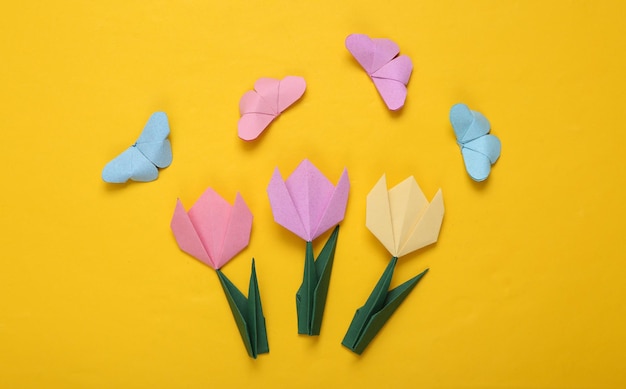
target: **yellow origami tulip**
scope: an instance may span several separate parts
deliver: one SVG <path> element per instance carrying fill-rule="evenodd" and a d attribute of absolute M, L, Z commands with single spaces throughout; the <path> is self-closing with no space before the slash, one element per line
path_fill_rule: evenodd
<path fill-rule="evenodd" d="M 430 204 L 412 176 L 388 191 L 384 174 L 367 196 L 366 225 L 388 250 L 392 254 L 392 258 L 363 306 L 357 310 L 342 342 L 345 347 L 359 355 L 363 352 L 389 319 L 428 271 L 428 268 L 393 289 L 389 289 L 398 258 L 437 241 L 444 213 L 443 200 L 441 190 L 437 192 Z"/>
<path fill-rule="evenodd" d="M 394 257 L 400 257 L 433 243 L 437 241 L 444 213 L 444 207 L 441 188 L 435 195 L 431 202 L 429 203 L 412 175 L 391 189 L 387 190 L 386 178 L 384 174 L 367 196 L 366 226 L 379 240 Z"/>

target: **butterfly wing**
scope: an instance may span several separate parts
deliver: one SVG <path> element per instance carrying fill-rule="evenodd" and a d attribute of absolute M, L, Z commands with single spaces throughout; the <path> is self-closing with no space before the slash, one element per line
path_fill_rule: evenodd
<path fill-rule="evenodd" d="M 281 113 L 297 101 L 302 97 L 306 89 L 306 83 L 304 78 L 296 76 L 287 76 L 281 80 L 279 85 L 278 102 L 278 109 L 279 113 Z"/>
<path fill-rule="evenodd" d="M 238 123 L 238 134 L 240 138 L 244 140 L 249 141 L 256 139 L 269 125 L 273 121 L 276 116 L 256 113 L 249 113 L 251 114 L 246 114 L 241 117 Z"/>
<path fill-rule="evenodd" d="M 408 56 L 399 56 L 388 63 L 372 74 L 372 79 L 379 93 L 387 106 L 391 110 L 396 110 L 402 108 L 405 102 L 407 94 L 407 86 L 413 67 L 412 62 Z"/>
<path fill-rule="evenodd" d="M 124 183 L 130 179 L 135 181 L 146 182 L 155 180 L 158 176 L 158 171 L 154 164 L 145 157 L 135 146 L 131 146 L 107 164 L 102 171 L 102 177 L 105 182 L 112 183 Z"/>
<path fill-rule="evenodd" d="M 500 155 L 501 149 L 501 144 L 499 139 L 493 135 L 488 135 L 490 130 L 490 124 L 486 117 L 479 112 L 470 110 L 465 104 L 458 103 L 451 107 L 450 114 L 450 120 L 454 130 L 457 141 L 460 145 L 466 169 L 471 178 L 479 182 L 484 180 L 489 176 L 492 164 L 496 162 Z"/>
<path fill-rule="evenodd" d="M 495 163 L 499 157 L 501 152 L 501 143 L 499 139 L 494 135 L 489 134 L 489 135 L 482 136 L 473 141 L 464 144 L 464 148 L 476 151 L 486 156 L 489 160 L 491 164 Z"/>
<path fill-rule="evenodd" d="M 461 143 L 465 134 L 471 125 L 474 119 L 470 109 L 465 104 L 459 103 L 451 106 L 449 117 L 458 142 Z"/>
<path fill-rule="evenodd" d="M 471 178 L 479 182 L 484 180 L 489 176 L 492 164 L 496 162 L 500 155 L 501 149 L 501 142 L 495 135 L 485 135 L 463 145 L 462 150 L 461 150 L 467 171 Z"/>
<path fill-rule="evenodd" d="M 264 98 L 257 90 L 246 92 L 241 99 L 239 105 L 241 117 L 238 123 L 238 134 L 241 139 L 248 141 L 256 139 L 277 116 L 277 108 Z"/>
<path fill-rule="evenodd" d="M 261 100 L 255 108 L 261 112 L 270 113 L 277 115 L 280 113 L 278 106 L 280 84 L 280 80 L 262 77 L 255 82 L 254 89 L 257 95 Z"/>
<path fill-rule="evenodd" d="M 406 86 L 409 80 L 413 67 L 411 60 L 406 56 L 395 57 L 399 54 L 399 48 L 396 43 L 388 39 L 372 39 L 365 35 L 361 34 L 351 34 L 346 39 L 346 47 L 348 50 L 365 70 L 372 79 L 379 93 L 390 110 L 396 110 L 402 107 L 406 99 L 407 91 Z"/>
<path fill-rule="evenodd" d="M 458 142 L 462 144 L 471 141 L 489 133 L 490 129 L 490 123 L 480 112 L 472 111 L 464 104 L 460 103 L 453 106 L 450 111 L 450 120 L 452 125 Z"/>
<path fill-rule="evenodd" d="M 171 144 L 167 138 L 170 132 L 167 115 L 163 112 L 155 112 L 150 117 L 136 143 L 136 148 L 151 162 L 159 168 L 164 168 L 170 165 L 173 159 L 172 154 Z"/>
<path fill-rule="evenodd" d="M 249 141 L 257 138 L 281 112 L 300 99 L 306 88 L 306 83 L 302 77 L 288 76 L 282 80 L 278 80 L 269 78 L 260 78 L 255 84 L 255 90 L 245 93 L 240 102 L 240 114 L 242 115 L 238 123 L 238 134 L 241 139 Z"/>
<path fill-rule="evenodd" d="M 389 39 L 383 38 L 372 39 L 363 34 L 351 34 L 346 39 L 345 44 L 347 49 L 370 76 L 397 56 L 399 52 L 399 48 L 397 44 Z"/>
<path fill-rule="evenodd" d="M 466 148 L 462 148 L 462 153 L 467 173 L 469 174 L 472 179 L 479 182 L 485 180 L 489 176 L 491 168 L 491 164 L 488 157 L 483 154 L 471 149 Z"/>

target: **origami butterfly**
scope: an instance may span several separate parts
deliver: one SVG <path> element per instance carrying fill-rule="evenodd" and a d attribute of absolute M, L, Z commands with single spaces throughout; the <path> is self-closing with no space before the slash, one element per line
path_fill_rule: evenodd
<path fill-rule="evenodd" d="M 114 183 L 123 183 L 130 179 L 135 181 L 146 182 L 155 180 L 158 176 L 158 168 L 164 168 L 169 166 L 172 161 L 172 155 L 171 144 L 167 138 L 170 131 L 167 116 L 164 112 L 155 112 L 150 117 L 136 143 L 131 146 L 110 162 L 105 166 L 102 172 L 102 177 L 105 182 Z"/>
<path fill-rule="evenodd" d="M 254 91 L 249 91 L 244 94 L 241 99 L 239 105 L 241 117 L 238 123 L 238 134 L 241 139 L 248 141 L 256 139 L 268 126 L 268 125 L 286 109 L 302 97 L 306 88 L 306 82 L 302 77 L 292 76 L 288 76 L 280 80 L 269 78 L 261 78 L 257 80 L 254 86 Z"/>
<path fill-rule="evenodd" d="M 351 34 L 346 39 L 345 44 L 347 49 L 365 70 L 372 80 L 385 103 L 390 110 L 397 110 L 403 107 L 406 98 L 407 92 L 406 86 L 410 78 L 413 66 L 410 58 L 404 55 L 398 56 L 400 50 L 397 44 L 388 39 L 371 39 L 367 35 L 359 34 Z"/>
<path fill-rule="evenodd" d="M 450 111 L 450 120 L 463 156 L 466 169 L 471 178 L 476 181 L 482 181 L 488 178 L 491 169 L 491 165 L 495 163 L 499 157 L 501 152 L 501 142 L 496 136 L 487 134 L 490 132 L 490 123 L 481 113 L 471 110 L 464 104 L 455 104 Z"/>

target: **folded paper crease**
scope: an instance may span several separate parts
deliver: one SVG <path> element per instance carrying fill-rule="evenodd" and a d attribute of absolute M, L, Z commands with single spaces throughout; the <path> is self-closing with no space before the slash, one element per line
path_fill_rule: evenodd
<path fill-rule="evenodd" d="M 329 287 L 339 230 L 337 225 L 315 261 L 314 256 L 312 242 L 307 242 L 306 246 L 305 263 L 303 281 L 299 289 L 296 294 L 296 305 L 298 316 L 298 333 L 312 336 L 320 334 L 321 326 Z"/>
<path fill-rule="evenodd" d="M 130 180 L 141 182 L 148 182 L 158 179 L 158 168 L 165 168 L 169 166 L 173 160 L 171 145 L 168 138 L 170 131 L 167 115 L 163 112 L 156 112 L 151 115 L 142 132 L 136 142 L 104 166 L 102 173 L 102 178 L 105 182 L 112 183 L 124 183 Z"/>
<path fill-rule="evenodd" d="M 178 199 L 171 223 L 171 228 L 178 244 L 181 249 L 214 269 L 219 269 L 249 244 L 253 216 L 240 194 L 238 193 L 232 206 L 211 188 L 208 188 L 187 212 L 181 202 Z"/>
<path fill-rule="evenodd" d="M 467 173 L 474 180 L 478 182 L 486 180 L 490 174 L 492 165 L 498 160 L 501 152 L 501 142 L 496 136 L 489 134 L 490 130 L 490 124 L 486 117 L 479 112 L 471 110 L 465 104 L 459 103 L 451 107 L 450 114 L 450 120 L 458 143 L 460 147 Z"/>
<path fill-rule="evenodd" d="M 412 72 L 413 66 L 412 62 L 409 57 L 402 55 L 398 56 L 400 50 L 397 44 L 389 39 L 383 38 L 373 39 L 363 34 L 351 34 L 346 38 L 345 45 L 348 50 L 371 78 L 384 102 L 390 110 L 397 110 L 403 107 L 407 96 L 407 86 Z"/>
<path fill-rule="evenodd" d="M 225 294 L 246 349 L 250 357 L 255 358 L 260 354 L 269 353 L 269 346 L 268 342 L 265 318 L 263 312 L 257 278 L 254 258 L 253 258 L 247 299 L 232 282 L 218 269 L 217 274 Z"/>
<path fill-rule="evenodd" d="M 394 257 L 401 257 L 437 241 L 442 223 L 444 212 L 443 196 L 440 188 L 429 204 L 421 189 L 413 177 L 409 177 L 391 189 L 387 191 L 386 176 L 383 175 L 369 193 L 367 197 L 366 226 Z"/>
<path fill-rule="evenodd" d="M 256 139 L 269 125 L 274 120 L 285 110 L 301 98 L 305 91 L 306 85 L 304 78 L 295 76 L 288 76 L 280 80 L 269 78 L 261 78 L 257 80 L 254 86 L 254 90 L 246 92 L 239 101 L 239 108 L 241 117 L 238 123 L 238 134 L 241 139 L 248 141 Z"/>
<path fill-rule="evenodd" d="M 268 194 L 275 221 L 306 241 L 312 241 L 320 235 L 343 220 L 346 208 L 350 185 L 347 171 L 345 168 L 336 187 L 309 161 L 305 158 L 299 165 L 289 178 L 284 182 L 278 169 L 275 170 L 267 189 Z"/>
<path fill-rule="evenodd" d="M 422 278 L 427 273 L 427 269 L 390 291 L 389 288 L 397 262 L 397 258 L 393 257 L 375 286 L 367 300 L 363 306 L 357 310 L 342 342 L 343 345 L 357 354 L 362 354 L 369 344 Z"/>

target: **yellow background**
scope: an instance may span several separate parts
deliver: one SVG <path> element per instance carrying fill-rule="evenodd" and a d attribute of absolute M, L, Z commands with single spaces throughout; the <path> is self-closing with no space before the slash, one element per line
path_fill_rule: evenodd
<path fill-rule="evenodd" d="M 0 387 L 116 388 L 298 387 L 625 388 L 625 199 L 626 3 L 619 1 L 222 1 L 115 1 L 9 2 L 0 13 L 0 183 Z M 391 187 L 413 174 L 429 199 L 441 186 L 447 211 L 438 243 L 399 260 L 393 286 L 429 266 L 431 270 L 360 358 L 340 345 L 354 312 L 363 303 L 390 257 L 365 226 L 365 196 L 384 172 Z M 274 222 L 265 190 L 276 165 L 286 177 L 307 157 L 335 183 L 346 166 L 352 183 L 346 218 L 342 224 L 321 337 L 297 336 L 294 294 L 302 277 L 304 242 Z M 214 271 L 179 250 L 168 226 L 177 196 L 190 207 L 208 185 L 231 202 L 239 190 L 255 216 L 250 246 L 222 270 L 245 291 L 253 255 L 256 259 L 271 352 L 254 361 L 247 356 Z M 393 39 L 415 63 L 406 105 L 400 113 L 389 113 L 369 79 L 343 46 L 346 35 L 355 32 Z M 103 165 L 135 141 L 150 114 L 159 109 L 169 114 L 174 161 L 153 183 L 116 186 L 103 183 L 100 176 Z M 238 100 L 261 77 L 305 76 L 308 87 L 303 99 L 283 114 L 259 140 L 248 144 L 237 138 Z M 467 176 L 448 118 L 449 107 L 459 101 L 485 114 L 504 146 L 488 181 L 478 185 Z"/>

